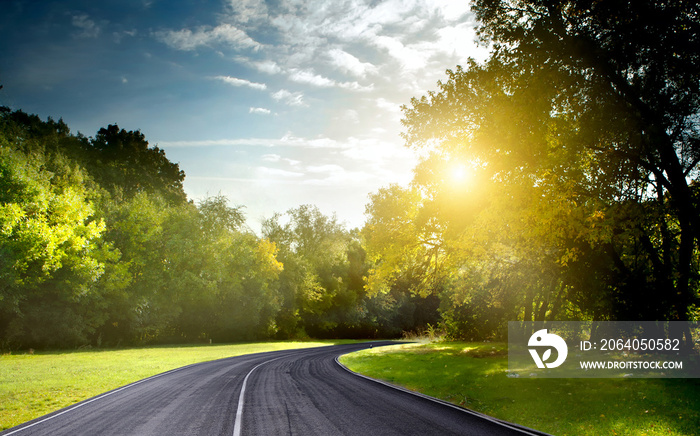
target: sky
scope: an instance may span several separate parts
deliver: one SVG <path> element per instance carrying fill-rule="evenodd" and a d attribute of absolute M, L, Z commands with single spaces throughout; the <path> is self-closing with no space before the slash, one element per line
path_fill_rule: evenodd
<path fill-rule="evenodd" d="M 186 172 L 185 191 L 195 202 L 212 195 L 226 195 L 232 206 L 243 205 L 250 228 L 259 229 L 262 220 L 304 204 L 314 204 L 326 215 L 336 214 L 339 221 L 350 228 L 362 226 L 368 195 L 391 183 L 408 184 L 417 159 L 401 139 L 401 107 L 435 89 L 447 70 L 466 63 L 467 58 L 485 59 L 487 49 L 476 46 L 475 23 L 466 0 L 336 0 L 292 1 L 268 0 L 105 0 L 24 1 L 4 0 L 0 22 L 0 105 L 55 119 L 62 118 L 74 132 L 93 137 L 99 129 L 113 123 L 127 130 L 140 130 L 152 146 L 158 146 Z"/>

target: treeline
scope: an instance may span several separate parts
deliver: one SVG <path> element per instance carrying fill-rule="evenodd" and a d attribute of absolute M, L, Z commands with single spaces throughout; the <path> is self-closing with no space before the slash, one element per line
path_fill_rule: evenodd
<path fill-rule="evenodd" d="M 351 231 L 313 206 L 303 206 L 265 221 L 261 237 L 246 228 L 243 207 L 230 207 L 226 198 L 217 195 L 195 203 L 187 200 L 182 184 L 185 174 L 157 147 L 150 146 L 142 134 L 112 125 L 100 130 L 93 139 L 72 134 L 65 123 L 2 108 L 0 116 L 0 342 L 3 348 L 97 346 L 161 342 L 229 341 L 274 338 L 327 337 L 390 337 L 437 321 L 437 303 L 399 291 L 369 299 L 362 280 L 370 267 L 358 231 Z"/>

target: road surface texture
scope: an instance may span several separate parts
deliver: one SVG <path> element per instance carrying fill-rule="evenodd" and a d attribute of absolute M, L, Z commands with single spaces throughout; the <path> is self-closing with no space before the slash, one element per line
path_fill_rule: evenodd
<path fill-rule="evenodd" d="M 5 431 L 2 436 L 60 435 L 139 435 L 201 435 L 205 436 L 274 435 L 362 435 L 537 435 L 541 433 L 487 417 L 354 374 L 337 362 L 337 356 L 369 347 L 368 343 L 254 354 L 192 365 L 164 373 L 109 392 Z M 386 341 L 373 346 L 389 345 Z"/>

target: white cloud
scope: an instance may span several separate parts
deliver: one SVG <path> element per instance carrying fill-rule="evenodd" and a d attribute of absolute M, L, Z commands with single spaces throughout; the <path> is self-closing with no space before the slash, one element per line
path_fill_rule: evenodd
<path fill-rule="evenodd" d="M 261 159 L 264 161 L 271 162 L 278 162 L 280 161 L 282 157 L 278 154 L 264 154 Z"/>
<path fill-rule="evenodd" d="M 158 145 L 161 148 L 170 148 L 205 147 L 235 147 L 244 146 L 271 147 L 280 141 L 280 139 L 252 138 L 236 138 L 234 139 L 202 140 L 180 141 L 169 141 L 159 142 Z"/>
<path fill-rule="evenodd" d="M 265 18 L 268 10 L 265 2 L 257 0 L 229 0 L 229 8 L 238 21 L 242 23 L 249 23 L 258 21 Z"/>
<path fill-rule="evenodd" d="M 249 113 L 254 114 L 258 114 L 267 115 L 271 114 L 271 111 L 269 109 L 257 107 L 250 107 L 249 109 Z"/>
<path fill-rule="evenodd" d="M 360 116 L 358 111 L 353 109 L 346 109 L 341 115 L 334 118 L 334 119 L 353 124 L 358 124 L 360 121 Z"/>
<path fill-rule="evenodd" d="M 278 154 L 264 154 L 260 159 L 266 162 L 272 162 L 276 163 L 283 162 L 291 166 L 295 167 L 302 163 L 302 161 L 294 159 L 288 158 L 284 158 Z"/>
<path fill-rule="evenodd" d="M 172 147 L 176 148 L 189 147 L 240 147 L 244 146 L 261 147 L 275 147 L 273 146 L 283 147 L 342 149 L 351 146 L 345 144 L 341 141 L 325 137 L 311 139 L 296 136 L 290 133 L 278 138 L 241 138 L 229 139 L 207 140 L 181 141 L 171 141 L 159 142 L 157 145 L 161 148 L 165 148 Z"/>
<path fill-rule="evenodd" d="M 267 89 L 266 85 L 262 83 L 251 82 L 251 81 L 245 79 L 241 79 L 229 76 L 215 76 L 214 79 L 222 81 L 233 86 L 240 87 L 249 87 L 254 89 L 263 90 Z"/>
<path fill-rule="evenodd" d="M 136 36 L 139 32 L 135 29 L 131 29 L 133 30 L 128 30 L 116 32 L 113 32 L 112 36 L 114 41 L 117 43 L 121 43 L 122 40 L 126 37 L 132 37 Z"/>
<path fill-rule="evenodd" d="M 342 71 L 356 76 L 360 78 L 364 78 L 369 74 L 377 74 L 377 69 L 373 64 L 369 63 L 361 62 L 358 58 L 347 52 L 336 48 L 329 51 L 328 54 L 331 64 L 337 67 Z"/>
<path fill-rule="evenodd" d="M 392 102 L 382 97 L 378 97 L 375 101 L 376 106 L 381 109 L 397 114 L 401 112 L 401 105 L 397 103 Z"/>
<path fill-rule="evenodd" d="M 311 6 L 303 1 L 267 2 L 256 0 L 228 0 L 226 9 L 217 16 L 217 25 L 160 32 L 156 35 L 170 46 L 183 50 L 191 50 L 216 44 L 222 53 L 260 72 L 273 75 L 282 74 L 289 80 L 303 86 L 342 89 L 348 91 L 368 91 L 399 95 L 404 101 L 433 87 L 436 81 L 444 76 L 444 70 L 482 52 L 474 44 L 473 20 L 467 1 L 445 0 L 387 0 L 380 2 L 370 0 L 318 1 Z M 305 106 L 301 94 L 286 95 L 284 91 L 272 97 L 292 106 Z M 253 39 L 252 34 L 265 39 L 265 46 Z M 240 56 L 243 49 L 252 50 L 245 56 Z M 347 80 L 347 76 L 354 77 L 359 81 Z"/>
<path fill-rule="evenodd" d="M 270 74 L 279 74 L 282 70 L 276 62 L 267 60 L 269 61 L 253 62 L 249 63 L 259 71 Z"/>
<path fill-rule="evenodd" d="M 290 81 L 315 87 L 327 88 L 334 87 L 351 90 L 368 91 L 372 90 L 374 86 L 364 86 L 356 81 L 339 81 L 316 73 L 313 68 L 283 68 L 277 63 L 271 60 L 261 61 L 254 61 L 238 55 L 234 59 L 257 70 L 257 71 L 269 74 L 277 74 L 284 73 Z M 332 58 L 329 63 L 334 64 L 338 69 L 361 76 L 365 76 L 367 71 L 371 71 L 376 72 L 376 68 L 369 64 L 362 63 L 351 55 L 345 53 L 348 57 L 342 59 L 338 53 L 343 51 L 339 51 L 334 55 L 328 55 Z M 299 51 L 287 60 L 299 55 Z"/>
<path fill-rule="evenodd" d="M 246 32 L 233 25 L 225 23 L 215 27 L 206 26 L 200 27 L 194 31 L 187 29 L 155 32 L 156 37 L 163 42 L 172 47 L 179 50 L 190 51 L 203 46 L 211 46 L 215 44 L 223 44 L 238 50 L 245 49 L 259 50 L 262 45 L 247 35 Z"/>
<path fill-rule="evenodd" d="M 313 86 L 322 87 L 332 87 L 337 85 L 337 82 L 322 76 L 315 74 L 309 70 L 305 70 L 291 69 L 290 72 L 289 79 L 295 82 L 308 84 Z"/>
<path fill-rule="evenodd" d="M 304 102 L 303 93 L 299 92 L 291 92 L 285 89 L 282 89 L 278 91 L 271 94 L 274 100 L 280 101 L 290 106 L 305 107 L 308 105 Z"/>
<path fill-rule="evenodd" d="M 448 0 L 432 0 L 434 4 L 438 7 L 443 16 L 448 20 L 452 21 L 461 20 L 469 13 L 469 3 L 460 1 Z"/>
<path fill-rule="evenodd" d="M 75 15 L 72 18 L 72 25 L 82 31 L 79 33 L 75 34 L 75 36 L 83 38 L 96 38 L 101 33 L 101 29 L 89 16 L 85 14 Z"/>
<path fill-rule="evenodd" d="M 304 138 L 289 133 L 280 138 L 255 138 L 162 142 L 157 144 L 160 148 L 191 147 L 263 147 L 272 148 L 275 152 L 262 154 L 260 160 L 279 164 L 284 163 L 294 166 L 304 163 L 307 172 L 314 173 L 341 171 L 349 165 L 353 165 L 374 171 L 379 179 L 393 181 L 399 173 L 410 179 L 410 170 L 417 162 L 417 157 L 411 150 L 397 143 L 370 137 L 365 138 L 355 137 L 340 139 L 328 137 Z M 338 155 L 342 156 L 342 168 L 337 159 Z M 293 152 L 295 156 L 285 156 Z"/>
<path fill-rule="evenodd" d="M 348 138 L 348 147 L 341 152 L 345 157 L 359 161 L 380 163 L 390 165 L 394 162 L 398 164 L 401 161 L 410 161 L 416 158 L 414 153 L 409 149 L 393 142 L 384 141 L 372 138 Z"/>
<path fill-rule="evenodd" d="M 418 50 L 416 46 L 408 46 L 403 44 L 399 38 L 381 35 L 373 39 L 373 42 L 378 48 L 383 49 L 385 53 L 399 61 L 402 67 L 413 70 L 424 68 L 427 64 L 427 60 L 434 52 L 431 44 L 431 49 Z"/>
<path fill-rule="evenodd" d="M 394 102 L 382 97 L 374 99 L 375 106 L 383 113 L 387 114 L 390 120 L 395 123 L 399 123 L 403 115 L 400 103 Z"/>
<path fill-rule="evenodd" d="M 309 139 L 296 137 L 291 135 L 286 135 L 283 139 L 285 139 L 291 143 L 299 144 L 305 147 L 311 148 L 328 149 L 344 149 L 350 146 L 343 141 L 327 137 L 321 137 L 313 139 Z"/>
<path fill-rule="evenodd" d="M 279 154 L 274 153 L 270 154 L 266 154 L 261 157 L 261 160 L 268 162 L 281 163 L 285 163 L 290 166 L 295 167 L 302 163 L 302 161 L 296 159 L 292 159 L 287 157 L 283 157 Z"/>
<path fill-rule="evenodd" d="M 295 82 L 323 88 L 337 87 L 345 89 L 364 91 L 372 91 L 372 86 L 365 87 L 356 82 L 339 82 L 314 73 L 313 70 L 308 69 L 304 70 L 292 69 L 290 71 L 289 79 Z"/>

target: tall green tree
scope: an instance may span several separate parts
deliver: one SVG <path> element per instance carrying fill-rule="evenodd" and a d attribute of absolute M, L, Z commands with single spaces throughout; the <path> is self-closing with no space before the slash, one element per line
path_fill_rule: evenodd
<path fill-rule="evenodd" d="M 116 125 L 110 125 L 106 128 L 100 129 L 90 143 L 90 156 L 92 160 L 90 164 L 93 169 L 93 175 L 102 185 L 113 193 L 119 191 L 128 196 L 144 191 L 157 193 L 170 203 L 176 204 L 186 201 L 186 195 L 183 188 L 184 172 L 179 169 L 179 165 L 170 161 L 166 156 L 164 151 L 157 146 L 151 147 L 143 134 L 138 131 L 128 131 L 121 129 Z"/>
<path fill-rule="evenodd" d="M 206 280 L 206 288 L 192 297 L 204 310 L 192 311 L 190 306 L 183 307 L 183 314 L 195 313 L 206 322 L 199 325 L 207 326 L 206 335 L 218 341 L 245 340 L 268 338 L 277 332 L 275 320 L 282 304 L 278 284 L 278 277 L 285 267 L 277 258 L 277 246 L 267 239 L 259 238 L 244 228 L 244 218 L 240 207 L 230 207 L 226 198 L 222 196 L 214 196 L 201 201 L 198 206 L 201 246 L 201 250 L 194 258 L 201 262 L 200 277 Z"/>
<path fill-rule="evenodd" d="M 339 301 L 339 295 L 345 292 L 347 285 L 344 281 L 344 270 L 347 265 L 346 250 L 351 236 L 335 218 L 324 216 L 316 206 L 304 205 L 287 211 L 288 219 L 287 224 L 280 224 L 281 215 L 275 215 L 264 223 L 263 235 L 280 247 L 280 260 L 285 266 L 281 285 L 284 295 L 283 318 L 279 321 L 288 328 L 297 329 L 301 327 L 309 334 L 327 334 L 338 326 L 338 319 L 332 315 Z"/>

